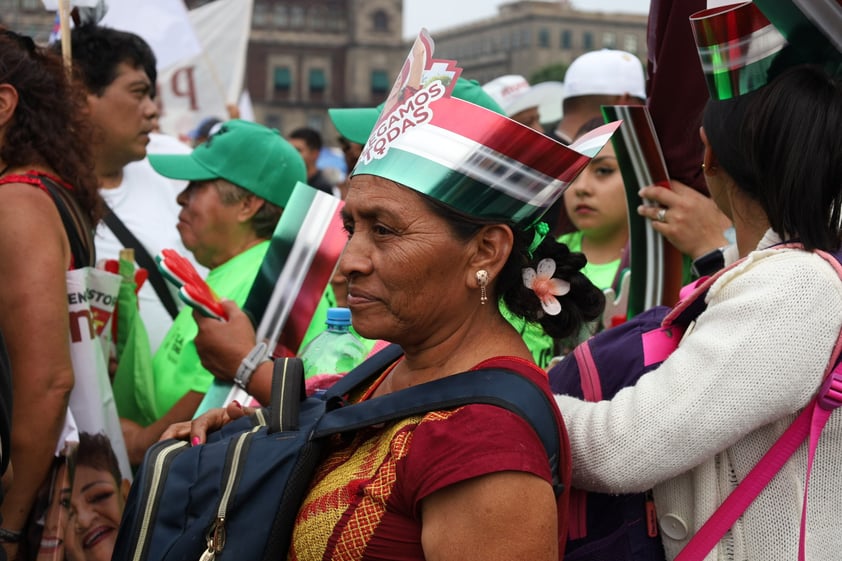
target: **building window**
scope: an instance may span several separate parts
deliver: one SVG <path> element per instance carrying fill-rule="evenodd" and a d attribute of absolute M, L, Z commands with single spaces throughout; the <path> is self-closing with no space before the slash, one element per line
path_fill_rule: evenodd
<path fill-rule="evenodd" d="M 280 4 L 276 4 L 274 8 L 273 19 L 272 17 L 273 25 L 277 28 L 285 28 L 289 26 L 289 10 L 288 6 Z"/>
<path fill-rule="evenodd" d="M 316 31 L 321 31 L 326 29 L 329 15 L 325 6 L 314 6 L 309 9 L 310 28 Z"/>
<path fill-rule="evenodd" d="M 373 30 L 377 32 L 389 32 L 389 18 L 387 13 L 382 10 L 377 10 L 372 16 L 372 22 Z"/>
<path fill-rule="evenodd" d="M 387 71 L 381 70 L 373 70 L 371 73 L 371 93 L 374 95 L 385 95 L 389 90 L 390 85 L 389 82 L 389 75 Z"/>
<path fill-rule="evenodd" d="M 291 72 L 289 67 L 276 67 L 274 70 L 273 80 L 275 92 L 282 93 L 287 93 L 291 90 L 292 81 Z"/>
<path fill-rule="evenodd" d="M 274 113 L 270 113 L 265 116 L 265 125 L 269 128 L 273 128 L 278 130 L 282 130 L 282 115 Z"/>
<path fill-rule="evenodd" d="M 315 130 L 321 133 L 324 127 L 324 120 L 323 116 L 319 115 L 311 115 L 313 114 L 307 116 L 307 127 Z"/>
<path fill-rule="evenodd" d="M 290 27 L 294 29 L 301 29 L 305 27 L 305 10 L 303 6 L 292 6 L 290 9 Z"/>
<path fill-rule="evenodd" d="M 310 93 L 320 94 L 324 92 L 326 88 L 326 78 L 324 70 L 320 68 L 311 68 L 309 71 L 309 89 Z"/>
<path fill-rule="evenodd" d="M 256 27 L 266 27 L 269 23 L 269 16 L 266 4 L 258 3 L 253 6 L 253 25 Z"/>
<path fill-rule="evenodd" d="M 572 49 L 572 41 L 573 43 L 572 32 L 569 30 L 562 30 L 560 40 L 560 45 L 562 49 L 567 50 Z"/>
<path fill-rule="evenodd" d="M 602 41 L 602 47 L 605 48 L 612 49 L 616 48 L 616 34 L 612 32 L 607 32 L 603 34 Z"/>
<path fill-rule="evenodd" d="M 583 32 L 583 49 L 587 51 L 594 49 L 594 45 L 593 34 L 590 32 Z"/>
<path fill-rule="evenodd" d="M 542 48 L 550 48 L 550 32 L 546 29 L 541 29 L 538 34 L 538 46 Z"/>
<path fill-rule="evenodd" d="M 521 30 L 521 45 L 524 47 L 528 47 L 530 46 L 531 38 L 531 34 L 529 30 L 528 29 L 525 29 Z"/>
<path fill-rule="evenodd" d="M 628 34 L 624 36 L 624 50 L 625 50 L 634 54 L 637 54 L 638 46 L 638 39 L 636 35 Z"/>

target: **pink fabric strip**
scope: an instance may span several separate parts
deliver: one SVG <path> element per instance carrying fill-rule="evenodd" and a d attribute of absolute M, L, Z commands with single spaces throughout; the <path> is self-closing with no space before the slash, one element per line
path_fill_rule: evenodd
<path fill-rule="evenodd" d="M 667 327 L 663 327 L 644 333 L 641 337 L 641 341 L 643 348 L 643 366 L 646 367 L 663 361 L 677 348 L 684 330 L 684 327 L 672 326 Z"/>
<path fill-rule="evenodd" d="M 728 530 L 786 462 L 805 439 L 810 431 L 813 412 L 818 407 L 817 400 L 813 399 L 792 424 L 716 511 L 704 524 L 673 561 L 701 561 L 713 548 Z"/>
<path fill-rule="evenodd" d="M 580 377 L 580 381 L 583 392 L 583 396 L 586 401 L 597 402 L 603 400 L 603 395 L 598 370 L 592 355 L 590 345 L 586 342 L 577 346 L 574 350 L 574 354 L 579 367 Z"/>

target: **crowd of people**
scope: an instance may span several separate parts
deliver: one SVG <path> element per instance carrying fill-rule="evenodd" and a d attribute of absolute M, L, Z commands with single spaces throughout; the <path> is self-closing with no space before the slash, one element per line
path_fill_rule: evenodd
<path fill-rule="evenodd" d="M 368 342 L 395 343 L 402 354 L 346 397 L 356 403 L 486 367 L 509 370 L 537 385 L 552 405 L 562 458 L 549 458 L 539 435 L 515 412 L 488 404 L 470 404 L 383 423 L 331 440 L 315 471 L 295 523 L 288 559 L 636 559 L 647 561 L 694 557 L 711 561 L 832 559 L 842 547 L 833 490 L 842 484 L 842 413 L 832 412 L 819 438 L 800 447 L 708 550 L 697 544 L 706 526 L 803 410 L 810 408 L 838 358 L 842 329 L 842 275 L 819 253 L 842 254 L 842 53 L 818 30 L 807 41 L 749 2 L 709 9 L 696 0 L 681 6 L 653 1 L 648 70 L 634 54 L 608 48 L 583 54 L 570 65 L 564 83 L 531 85 L 520 75 L 507 75 L 483 85 L 467 76 L 443 75 L 425 30 L 420 33 L 388 98 L 378 107 L 330 109 L 348 171 L 343 179 L 317 168 L 323 135 L 306 126 L 287 133 L 237 118 L 207 117 L 195 125 L 189 147 L 158 131 L 155 55 L 141 37 L 88 22 L 71 31 L 72 72 L 63 65 L 59 46 L 38 46 L 26 35 L 0 26 L 0 365 L 0 560 L 110 560 L 131 482 L 118 458 L 137 468 L 157 440 L 176 437 L 202 447 L 210 433 L 254 410 L 238 402 L 196 414 L 215 380 L 239 385 L 259 405 L 269 404 L 274 364 L 265 352 L 255 362 L 255 326 L 243 306 L 293 192 L 303 184 L 343 200 L 341 218 L 348 240 L 306 338 L 319 334 L 328 305 L 350 308 L 354 333 Z M 661 364 L 624 389 L 597 401 L 552 393 L 555 364 L 593 334 L 614 329 L 603 317 L 607 299 L 623 291 L 622 275 L 645 275 L 630 259 L 630 214 L 641 218 L 687 259 L 686 275 L 700 282 L 725 267 L 705 285 L 704 308 Z M 68 407 L 78 381 L 88 376 L 72 358 L 68 275 L 118 257 L 127 246 L 149 276 L 136 293 L 144 344 L 129 355 L 92 321 L 91 338 L 133 382 L 113 392 L 150 388 L 132 415 L 120 414 L 118 438 L 75 426 Z M 605 123 L 602 106 L 647 105 L 657 125 L 664 120 L 663 83 L 679 52 L 687 57 L 679 67 L 708 93 L 669 103 L 675 123 L 665 129 L 670 184 L 644 186 L 636 209 L 627 204 L 628 169 L 621 169 L 622 123 Z M 167 247 L 185 256 L 221 300 L 224 321 L 184 305 L 153 259 Z M 644 533 L 652 546 L 633 554 L 629 528 L 611 528 L 616 513 L 583 510 L 577 491 L 646 498 Z M 539 111 L 552 95 L 560 116 L 546 131 Z M 601 520 L 604 538 L 580 548 L 587 529 Z"/>

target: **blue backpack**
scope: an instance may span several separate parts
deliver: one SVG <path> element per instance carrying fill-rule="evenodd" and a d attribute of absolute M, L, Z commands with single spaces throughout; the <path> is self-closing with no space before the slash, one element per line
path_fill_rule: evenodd
<path fill-rule="evenodd" d="M 659 366 L 677 347 L 687 329 L 706 308 L 705 298 L 711 285 L 726 271 L 737 265 L 738 261 L 710 276 L 701 278 L 682 289 L 680 301 L 673 307 L 656 306 L 637 315 L 624 323 L 598 333 L 578 346 L 547 373 L 553 393 L 573 396 L 588 401 L 610 399 L 623 388 L 634 385 L 640 377 Z M 657 519 L 651 492 L 634 494 L 613 495 L 582 491 L 573 487 L 570 492 L 569 531 L 564 561 L 664 561 L 665 555 L 658 531 Z M 838 274 L 842 253 L 816 253 L 832 264 Z M 802 246 L 798 244 L 779 244 L 778 248 Z"/>
<path fill-rule="evenodd" d="M 504 369 L 482 369 L 458 374 L 351 405 L 343 397 L 355 389 L 365 387 L 404 351 L 392 344 L 346 375 L 322 396 L 303 398 L 303 370 L 300 359 L 278 359 L 275 364 L 271 407 L 230 423 L 208 437 L 206 444 L 194 447 L 182 441 L 164 440 L 150 448 L 132 486 L 121 523 L 112 559 L 116 561 L 278 560 L 286 558 L 297 513 L 309 487 L 311 477 L 324 454 L 330 435 L 348 432 L 387 421 L 473 403 L 484 403 L 507 408 L 527 420 L 541 439 L 549 457 L 557 495 L 563 491 L 562 474 L 569 473 L 569 452 L 560 448 L 566 438 L 556 421 L 555 403 L 543 390 L 523 376 Z"/>

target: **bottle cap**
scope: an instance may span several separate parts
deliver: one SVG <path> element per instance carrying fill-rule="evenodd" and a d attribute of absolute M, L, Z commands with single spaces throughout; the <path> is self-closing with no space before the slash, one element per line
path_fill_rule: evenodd
<path fill-rule="evenodd" d="M 332 307 L 327 310 L 327 323 L 331 325 L 347 326 L 351 325 L 351 313 L 348 308 L 340 307 Z"/>

